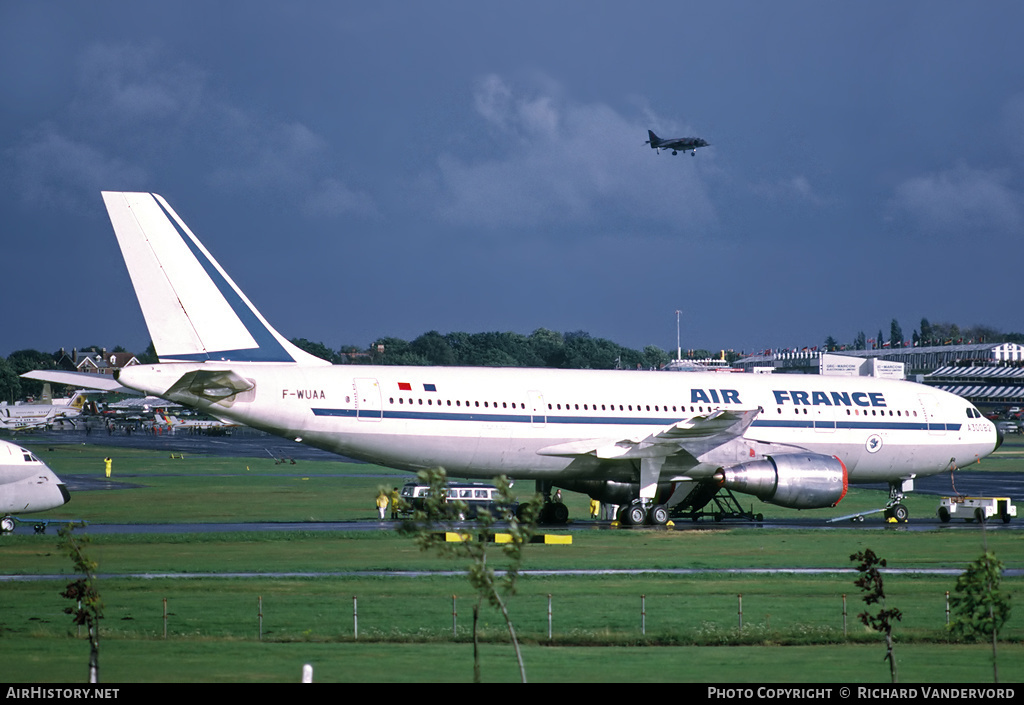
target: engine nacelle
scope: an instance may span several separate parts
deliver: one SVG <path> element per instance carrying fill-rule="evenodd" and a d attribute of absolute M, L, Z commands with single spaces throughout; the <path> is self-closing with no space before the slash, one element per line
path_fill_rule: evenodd
<path fill-rule="evenodd" d="M 720 469 L 714 474 L 714 479 L 720 486 L 739 492 L 753 495 L 765 502 L 789 508 L 802 509 L 811 509 L 835 506 L 845 496 L 848 485 L 848 475 L 846 467 L 838 457 L 807 453 L 766 456 L 764 459 Z"/>

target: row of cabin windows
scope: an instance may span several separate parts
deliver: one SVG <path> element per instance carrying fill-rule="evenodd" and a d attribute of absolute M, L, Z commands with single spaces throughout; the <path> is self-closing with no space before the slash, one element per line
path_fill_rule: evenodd
<path fill-rule="evenodd" d="M 485 408 L 499 408 L 499 402 L 478 401 L 446 400 L 436 400 L 436 406 L 448 405 L 446 406 Z M 600 411 L 634 411 L 634 405 L 600 404 Z M 670 407 L 666 405 L 646 405 L 637 405 L 635 411 L 669 412 Z M 424 405 L 424 399 L 405 398 L 399 397 L 396 402 L 400 405 Z M 526 409 L 525 403 L 509 402 L 501 402 L 500 408 Z M 581 406 L 584 411 L 598 411 L 598 405 L 585 403 Z M 563 410 L 563 403 L 547 403 L 548 410 Z M 580 410 L 581 404 L 564 404 L 564 410 Z M 684 406 L 671 406 L 671 412 L 686 412 L 688 407 Z M 705 410 L 703 406 L 690 406 L 689 411 L 703 413 Z M 429 406 L 435 405 L 435 400 L 428 398 L 425 403 Z M 389 401 L 393 406 L 396 400 L 393 396 Z M 706 411 L 710 412 L 714 410 L 710 405 Z"/>
<path fill-rule="evenodd" d="M 450 407 L 499 408 L 499 402 L 456 400 L 444 400 L 444 404 Z M 684 405 L 678 406 L 656 405 L 638 405 L 634 409 L 638 412 L 643 411 L 685 413 L 688 408 Z M 903 417 L 918 417 L 917 411 L 871 409 L 871 416 L 884 415 Z M 634 411 L 633 405 L 600 404 L 600 411 Z M 424 399 L 404 398 L 398 397 L 397 404 L 424 405 Z M 501 402 L 500 408 L 526 409 L 525 403 L 509 402 Z M 548 403 L 548 411 L 563 411 L 563 403 Z M 808 407 L 794 407 L 794 415 L 808 415 Z M 583 403 L 582 411 L 598 411 L 598 405 Z M 564 404 L 564 411 L 580 410 L 580 404 L 568 404 Z M 690 412 L 705 413 L 704 407 L 692 405 L 688 407 Z M 846 415 L 861 415 L 862 409 L 846 409 Z M 427 398 L 426 405 L 431 406 L 435 404 L 435 400 Z M 709 405 L 706 411 L 709 413 L 716 410 Z M 436 406 L 443 406 L 442 400 L 436 400 Z M 397 401 L 393 397 L 388 400 L 393 405 Z M 778 406 L 777 413 L 782 414 L 784 409 Z M 868 409 L 863 409 L 863 415 L 868 415 Z"/>
<path fill-rule="evenodd" d="M 652 411 L 662 413 L 685 413 L 688 408 L 684 405 L 679 406 L 657 405 L 635 405 L 595 404 L 583 403 L 582 411 L 597 411 L 599 406 L 601 411 Z M 483 408 L 499 408 L 498 402 L 479 401 L 445 400 L 436 400 L 436 406 L 448 405 L 447 406 Z M 575 410 L 581 410 L 581 404 L 575 404 L 547 403 L 548 411 Z M 424 405 L 424 399 L 404 398 L 399 397 L 396 401 L 400 405 Z M 502 402 L 500 408 L 507 409 L 526 409 L 525 403 L 509 402 Z M 715 411 L 712 406 L 707 407 L 690 405 L 689 411 L 701 413 Z M 435 400 L 428 398 L 425 403 L 429 406 L 435 405 Z M 394 406 L 396 399 L 391 397 L 388 402 Z"/>
<path fill-rule="evenodd" d="M 871 409 L 869 413 L 873 416 L 893 416 L 918 417 L 917 411 L 909 411 L 885 409 Z M 846 408 L 846 416 L 857 415 L 868 415 L 868 409 L 852 409 Z M 794 415 L 808 415 L 808 407 L 794 407 Z M 778 406 L 777 413 L 783 414 L 783 408 Z"/>
<path fill-rule="evenodd" d="M 436 400 L 436 405 L 439 406 L 446 404 L 447 406 L 468 407 L 499 408 L 499 402 L 477 401 L 474 402 L 458 400 L 444 400 L 444 404 L 440 400 Z M 412 405 L 424 405 L 424 399 L 402 398 L 397 398 L 397 403 L 401 405 L 407 404 Z M 501 408 L 526 409 L 525 403 L 510 402 L 501 402 Z M 435 405 L 435 400 L 427 398 L 426 405 L 430 406 Z M 392 397 L 388 400 L 391 405 L 396 404 L 396 399 Z"/>

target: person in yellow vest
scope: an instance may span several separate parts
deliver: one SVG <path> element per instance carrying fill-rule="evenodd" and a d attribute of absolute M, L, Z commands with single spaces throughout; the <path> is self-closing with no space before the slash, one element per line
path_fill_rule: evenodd
<path fill-rule="evenodd" d="M 112 459 L 113 458 L 109 457 L 104 458 L 105 470 L 105 475 L 108 479 L 111 477 L 112 467 Z"/>
<path fill-rule="evenodd" d="M 389 498 L 391 510 L 390 514 L 391 520 L 397 520 L 398 518 L 400 494 L 397 487 L 393 487 Z"/>
<path fill-rule="evenodd" d="M 386 492 L 381 490 L 378 495 L 376 500 L 376 504 L 378 511 L 380 520 L 384 520 L 385 516 L 385 512 L 389 502 Z"/>
<path fill-rule="evenodd" d="M 600 513 L 600 502 L 597 500 L 592 498 L 590 502 L 590 513 L 591 519 L 597 519 Z"/>

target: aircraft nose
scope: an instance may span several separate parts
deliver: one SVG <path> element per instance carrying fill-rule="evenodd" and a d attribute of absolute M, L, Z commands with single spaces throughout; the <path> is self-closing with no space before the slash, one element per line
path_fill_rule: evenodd
<path fill-rule="evenodd" d="M 1003 444 L 1005 436 L 998 424 L 995 424 L 995 428 L 997 437 L 996 443 L 993 451 L 996 450 Z"/>

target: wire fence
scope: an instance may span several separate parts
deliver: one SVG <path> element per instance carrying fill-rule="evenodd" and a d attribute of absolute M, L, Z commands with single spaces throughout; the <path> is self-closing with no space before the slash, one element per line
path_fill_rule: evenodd
<path fill-rule="evenodd" d="M 865 606 L 858 593 L 708 593 L 699 595 L 530 592 L 510 597 L 509 610 L 520 638 L 540 642 L 620 643 L 635 640 L 667 640 L 682 643 L 741 643 L 764 640 L 799 643 L 833 643 L 872 634 L 859 620 L 860 612 L 878 612 L 879 605 Z M 279 580 L 267 595 L 248 589 L 183 594 L 116 601 L 105 595 L 106 609 L 101 629 L 109 635 L 148 638 L 215 638 L 272 640 L 465 640 L 471 638 L 474 605 L 478 602 L 475 594 L 361 594 L 309 594 L 300 589 L 282 591 Z M 916 593 L 890 598 L 890 605 L 900 607 L 904 616 L 895 631 L 898 638 L 945 639 L 951 616 L 947 591 Z M 508 637 L 502 615 L 485 602 L 480 606 L 479 632 L 484 638 L 501 639 Z M 1012 613 L 999 634 L 1001 641 L 1024 641 L 1024 617 Z M 55 630 L 65 621 L 52 619 Z"/>

